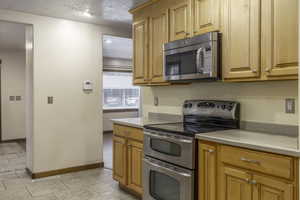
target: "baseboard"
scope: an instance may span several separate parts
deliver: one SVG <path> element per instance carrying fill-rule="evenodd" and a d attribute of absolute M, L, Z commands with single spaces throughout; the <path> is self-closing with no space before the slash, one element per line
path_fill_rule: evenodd
<path fill-rule="evenodd" d="M 102 163 L 97 163 L 86 165 L 73 167 L 61 169 L 49 171 L 36 173 L 32 173 L 31 170 L 30 170 L 26 168 L 27 173 L 29 174 L 32 179 L 44 178 L 46 177 L 58 175 L 75 172 L 87 170 L 91 169 L 102 168 L 104 167 L 104 162 L 100 162 Z"/>
<path fill-rule="evenodd" d="M 19 139 L 5 140 L 1 140 L 0 143 L 7 143 L 20 142 L 26 142 L 26 138 L 22 138 L 24 139 Z"/>
<path fill-rule="evenodd" d="M 113 133 L 113 130 L 106 130 L 108 131 L 103 131 L 103 134 L 109 134 Z"/>

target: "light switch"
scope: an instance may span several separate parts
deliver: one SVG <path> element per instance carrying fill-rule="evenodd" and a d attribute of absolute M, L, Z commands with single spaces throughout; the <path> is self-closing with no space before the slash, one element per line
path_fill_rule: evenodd
<path fill-rule="evenodd" d="M 22 97 L 21 96 L 17 96 L 15 97 L 16 101 L 21 101 L 22 99 Z"/>
<path fill-rule="evenodd" d="M 295 99 L 286 99 L 285 102 L 285 112 L 287 113 L 294 114 L 295 112 Z"/>

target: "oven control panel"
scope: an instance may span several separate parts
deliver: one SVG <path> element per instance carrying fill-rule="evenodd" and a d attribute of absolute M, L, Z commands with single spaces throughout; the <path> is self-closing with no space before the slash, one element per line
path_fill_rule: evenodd
<path fill-rule="evenodd" d="M 237 120 L 239 119 L 240 105 L 238 102 L 230 101 L 209 100 L 208 100 L 188 100 L 184 102 L 183 107 L 183 115 L 193 115 L 202 117 L 213 118 L 219 118 Z"/>

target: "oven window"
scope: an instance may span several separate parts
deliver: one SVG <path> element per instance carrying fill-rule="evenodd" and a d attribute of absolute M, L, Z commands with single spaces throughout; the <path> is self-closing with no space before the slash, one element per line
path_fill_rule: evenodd
<path fill-rule="evenodd" d="M 180 182 L 173 178 L 169 176 L 159 172 L 150 170 L 150 194 L 154 199 L 159 200 L 180 200 Z"/>
<path fill-rule="evenodd" d="M 169 155 L 179 157 L 181 156 L 181 146 L 175 143 L 169 142 L 170 141 L 166 141 L 159 139 L 151 139 L 150 145 L 152 149 L 158 152 Z"/>

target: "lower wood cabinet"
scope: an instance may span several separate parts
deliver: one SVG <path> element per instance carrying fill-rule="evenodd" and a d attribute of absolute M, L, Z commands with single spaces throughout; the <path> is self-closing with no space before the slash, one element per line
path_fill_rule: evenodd
<path fill-rule="evenodd" d="M 199 149 L 198 153 L 199 157 L 199 170 L 198 168 L 199 176 L 198 184 L 199 186 L 199 200 L 298 200 L 298 158 L 251 150 L 214 143 L 211 143 L 199 141 Z M 231 156 L 230 158 L 228 152 L 230 152 Z M 265 167 L 265 171 L 261 169 Z M 285 171 L 291 171 L 288 173 Z M 285 172 L 281 174 L 280 172 Z"/>
<path fill-rule="evenodd" d="M 117 181 L 124 187 L 128 189 L 141 197 L 143 193 L 142 184 L 142 170 L 143 148 L 143 133 L 142 129 L 118 125 L 114 125 L 113 148 L 113 179 Z"/>

